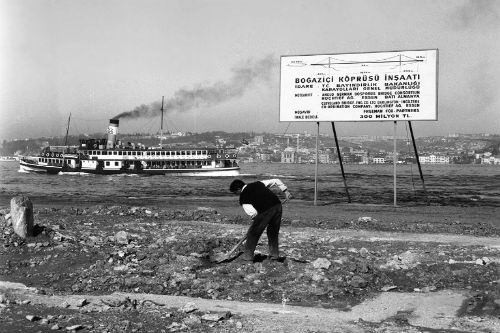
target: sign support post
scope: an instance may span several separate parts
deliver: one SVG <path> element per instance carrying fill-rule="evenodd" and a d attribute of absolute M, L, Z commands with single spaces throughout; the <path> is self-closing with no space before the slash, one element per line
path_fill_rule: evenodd
<path fill-rule="evenodd" d="M 418 153 L 415 140 L 411 123 L 411 121 L 408 121 L 409 127 L 413 145 L 414 150 L 417 163 L 421 180 L 422 182 L 424 192 L 426 197 L 427 205 L 430 205 L 429 200 L 428 194 L 426 189 L 423 175 L 420 162 Z"/>
<path fill-rule="evenodd" d="M 317 122 L 317 126 L 316 145 L 316 152 L 315 171 L 315 179 L 314 198 L 314 204 L 316 207 L 317 203 L 317 197 L 318 183 L 317 185 L 318 170 L 319 148 L 319 126 L 320 126 L 319 122 Z"/>
<path fill-rule="evenodd" d="M 339 147 L 339 145 L 336 131 L 335 127 L 334 122 L 331 122 L 333 132 L 336 145 L 336 148 L 342 175 L 344 186 L 348 200 L 348 203 L 351 203 L 351 198 L 349 193 L 347 184 L 344 170 L 343 165 L 341 154 Z"/>
<path fill-rule="evenodd" d="M 393 191 L 394 201 L 393 203 L 394 207 L 397 207 L 397 186 L 396 182 L 397 180 L 396 171 L 396 167 L 398 158 L 397 153 L 397 123 L 398 122 L 394 121 L 394 125 L 393 144 L 394 148 L 393 155 L 393 167 L 394 171 L 393 178 L 393 182 L 394 186 Z"/>

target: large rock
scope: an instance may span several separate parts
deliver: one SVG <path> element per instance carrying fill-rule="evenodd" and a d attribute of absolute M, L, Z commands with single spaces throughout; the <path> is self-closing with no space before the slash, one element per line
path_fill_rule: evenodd
<path fill-rule="evenodd" d="M 13 228 L 14 232 L 21 237 L 24 238 L 28 236 L 33 236 L 34 222 L 33 209 L 33 205 L 29 198 L 22 196 L 18 196 L 11 199 L 11 221 Z"/>
<path fill-rule="evenodd" d="M 312 262 L 313 267 L 317 269 L 324 269 L 328 270 L 331 265 L 331 263 L 328 259 L 324 258 L 317 258 L 316 260 Z"/>
<path fill-rule="evenodd" d="M 120 231 L 116 233 L 114 237 L 116 243 L 124 245 L 128 245 L 128 244 L 130 240 L 130 235 L 125 231 Z"/>

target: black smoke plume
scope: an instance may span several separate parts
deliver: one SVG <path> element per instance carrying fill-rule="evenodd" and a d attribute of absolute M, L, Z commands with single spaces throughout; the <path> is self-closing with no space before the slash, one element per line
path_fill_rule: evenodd
<path fill-rule="evenodd" d="M 173 96 L 165 101 L 164 110 L 168 112 L 175 111 L 185 112 L 198 107 L 210 107 L 241 96 L 255 83 L 269 81 L 273 68 L 277 67 L 279 63 L 272 55 L 259 60 L 249 60 L 242 65 L 232 69 L 232 77 L 226 82 L 218 82 L 208 85 L 199 84 L 190 89 L 180 89 L 175 92 Z M 113 117 L 113 119 L 152 117 L 159 116 L 161 108 L 161 102 L 154 102 L 149 105 L 144 104 L 137 107 L 134 110 L 121 113 Z"/>

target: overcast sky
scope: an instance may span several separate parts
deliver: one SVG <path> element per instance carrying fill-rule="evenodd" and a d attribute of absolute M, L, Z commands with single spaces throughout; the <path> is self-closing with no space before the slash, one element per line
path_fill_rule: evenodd
<path fill-rule="evenodd" d="M 0 0 L 0 139 L 64 135 L 70 112 L 72 117 L 70 130 L 71 134 L 105 132 L 109 119 L 125 112 L 155 110 L 165 95 L 166 106 L 164 130 L 205 132 L 217 130 L 286 133 L 307 131 L 315 133 L 316 123 L 279 123 L 279 60 L 282 55 L 324 54 L 427 49 L 439 49 L 439 88 L 438 121 L 414 122 L 415 135 L 419 136 L 455 133 L 500 133 L 500 1 L 494 0 L 321 0 L 255 0 L 249 1 L 223 0 Z M 336 125 L 339 135 L 392 135 L 392 122 L 350 123 Z M 156 117 L 120 118 L 120 132 L 156 132 L 160 127 L 160 116 Z M 331 133 L 330 123 L 321 123 L 321 132 Z M 405 131 L 402 122 L 398 130 Z"/>

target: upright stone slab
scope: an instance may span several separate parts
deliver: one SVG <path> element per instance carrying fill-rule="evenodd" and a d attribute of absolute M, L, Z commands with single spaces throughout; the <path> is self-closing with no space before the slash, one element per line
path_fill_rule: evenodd
<path fill-rule="evenodd" d="M 33 205 L 29 198 L 22 196 L 18 196 L 11 199 L 11 219 L 13 228 L 15 233 L 24 239 L 28 236 L 33 236 L 34 219 L 33 212 Z"/>

